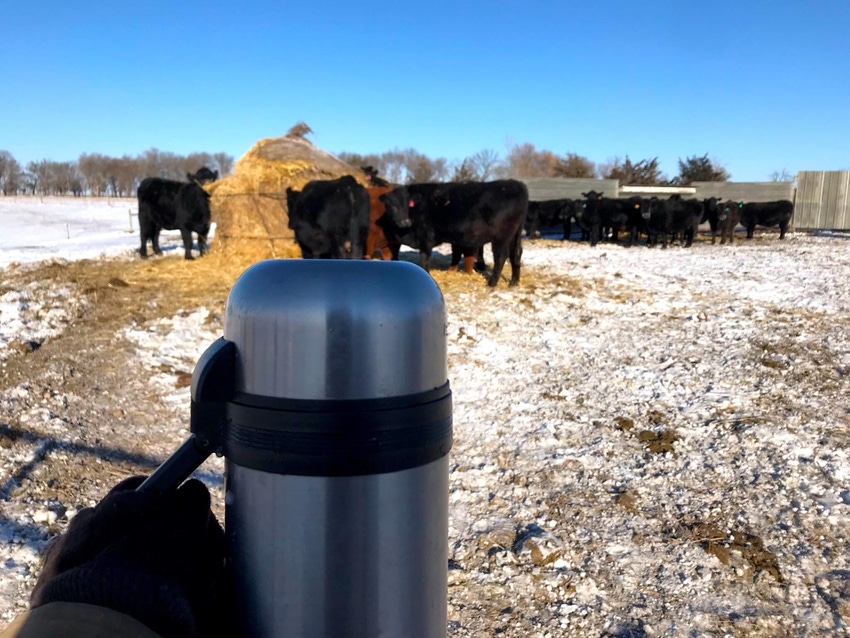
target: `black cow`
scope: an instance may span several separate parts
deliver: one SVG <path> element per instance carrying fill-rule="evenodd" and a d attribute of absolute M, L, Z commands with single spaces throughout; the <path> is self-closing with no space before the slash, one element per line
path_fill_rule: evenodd
<path fill-rule="evenodd" d="M 145 178 L 140 184 L 137 190 L 140 233 L 140 256 L 147 259 L 147 241 L 151 242 L 153 252 L 158 255 L 162 253 L 159 243 L 159 235 L 162 229 L 171 230 L 179 229 L 183 240 L 185 259 L 192 259 L 192 232 L 197 234 L 200 254 L 204 255 L 206 251 L 206 239 L 210 225 L 209 196 L 200 185 L 218 179 L 218 172 L 203 167 L 194 174 L 187 173 L 187 182 L 182 182 L 157 178 Z"/>
<path fill-rule="evenodd" d="M 573 199 L 556 199 L 558 200 L 535 201 L 529 201 L 525 227 L 527 238 L 540 238 L 539 228 L 563 225 L 564 230 L 563 239 L 568 239 L 570 234 L 570 220 L 572 216 L 575 203 Z"/>
<path fill-rule="evenodd" d="M 620 229 L 626 229 L 628 233 L 627 245 L 631 246 L 641 232 L 646 232 L 646 223 L 649 218 L 649 210 L 648 201 L 638 196 L 634 196 L 626 199 L 602 198 L 599 202 L 599 211 L 601 215 L 601 226 L 605 237 L 610 231 L 610 240 L 616 244 L 618 237 Z"/>
<path fill-rule="evenodd" d="M 497 286 L 506 259 L 510 257 L 512 272 L 510 286 L 519 283 L 522 251 L 521 237 L 528 208 L 528 190 L 524 184 L 513 179 L 491 182 L 474 182 L 435 184 L 414 184 L 397 188 L 381 197 L 387 211 L 382 222 L 387 233 L 398 237 L 401 242 L 420 251 L 420 263 L 425 270 L 429 270 L 431 253 L 434 247 L 442 243 L 452 243 L 452 267 L 456 268 L 463 255 L 465 272 L 471 272 L 476 258 L 485 244 L 491 243 L 494 264 L 488 286 Z"/>
<path fill-rule="evenodd" d="M 638 239 L 641 233 L 649 235 L 649 223 L 653 209 L 657 204 L 657 199 L 654 198 L 650 199 L 639 197 L 633 197 L 625 200 L 625 204 L 628 215 L 628 221 L 629 239 L 627 245 L 632 246 Z"/>
<path fill-rule="evenodd" d="M 714 197 L 703 199 L 704 217 L 704 221 L 708 221 L 710 227 L 712 238 L 712 244 L 714 244 L 719 222 L 720 200 L 721 199 Z"/>
<path fill-rule="evenodd" d="M 583 200 L 576 202 L 574 218 L 581 229 L 589 234 L 590 245 L 595 247 L 601 237 L 602 225 L 602 208 L 603 194 L 595 191 L 591 191 L 586 193 L 582 193 Z"/>
<path fill-rule="evenodd" d="M 307 183 L 301 191 L 295 191 L 291 188 L 286 189 L 289 218 L 289 228 L 294 230 L 303 258 L 346 258 L 363 259 L 369 229 L 370 207 L 368 191 L 351 176 L 345 176 L 335 180 L 318 180 Z"/>
<path fill-rule="evenodd" d="M 728 237 L 730 244 L 734 243 L 734 231 L 740 220 L 740 213 L 744 206 L 743 202 L 736 202 L 731 200 L 724 203 L 717 203 L 717 230 L 719 230 L 721 237 L 721 245 L 725 244 Z M 715 230 L 713 227 L 712 232 L 712 244 L 715 244 Z"/>
<path fill-rule="evenodd" d="M 695 200 L 682 200 L 680 195 L 676 194 L 663 201 L 653 198 L 652 209 L 648 224 L 648 246 L 655 245 L 660 235 L 663 249 L 667 248 L 669 236 L 673 234 L 682 233 L 685 247 L 691 247 L 698 226 L 702 221 L 704 213 L 702 203 Z"/>
<path fill-rule="evenodd" d="M 708 219 L 708 212 L 705 207 L 705 203 L 697 199 L 690 198 L 681 200 L 682 204 L 687 212 L 695 220 L 694 233 L 695 237 L 696 231 L 699 226 Z M 693 235 L 688 242 L 687 234 L 683 231 L 673 231 L 670 235 L 670 240 L 672 244 L 678 241 L 686 246 L 690 246 L 693 242 Z M 681 197 L 679 194 L 677 197 Z"/>
<path fill-rule="evenodd" d="M 793 202 L 786 200 L 769 202 L 752 202 L 744 204 L 741 212 L 740 223 L 747 228 L 747 239 L 752 239 L 756 226 L 772 227 L 778 225 L 780 229 L 780 239 L 784 239 L 789 224 L 793 213 L 794 207 Z"/>
<path fill-rule="evenodd" d="M 629 212 L 624 200 L 603 197 L 598 203 L 598 211 L 600 216 L 601 228 L 601 238 L 608 238 L 616 244 L 620 229 L 628 227 L 629 219 Z"/>

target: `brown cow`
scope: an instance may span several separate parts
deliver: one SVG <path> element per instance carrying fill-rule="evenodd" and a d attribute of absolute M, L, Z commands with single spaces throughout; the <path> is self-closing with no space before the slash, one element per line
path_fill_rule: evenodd
<path fill-rule="evenodd" d="M 398 260 L 401 242 L 388 239 L 383 229 L 376 223 L 385 213 L 384 203 L 380 200 L 380 196 L 393 190 L 396 186 L 378 186 L 367 189 L 370 200 L 370 215 L 369 230 L 366 243 L 365 257 L 370 260 L 376 251 L 380 251 L 382 260 Z"/>

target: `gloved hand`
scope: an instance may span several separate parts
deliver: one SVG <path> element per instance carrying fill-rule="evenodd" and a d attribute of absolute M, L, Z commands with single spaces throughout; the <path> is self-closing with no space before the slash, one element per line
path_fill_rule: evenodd
<path fill-rule="evenodd" d="M 134 492 L 146 477 L 136 476 L 125 480 L 112 489 L 96 507 L 82 509 L 46 552 L 43 567 L 29 602 L 32 608 L 52 602 L 86 603 L 110 608 L 133 617 L 164 637 L 217 635 L 223 623 L 221 597 L 224 581 L 224 533 L 211 511 L 209 491 L 199 480 L 189 480 L 173 493 L 154 499 Z"/>

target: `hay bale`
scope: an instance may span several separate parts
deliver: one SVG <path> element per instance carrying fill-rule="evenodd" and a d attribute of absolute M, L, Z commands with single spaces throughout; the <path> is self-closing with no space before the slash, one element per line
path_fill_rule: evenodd
<path fill-rule="evenodd" d="M 309 181 L 321 179 L 336 179 L 345 175 L 352 175 L 361 183 L 366 184 L 362 172 L 314 145 L 299 133 L 259 141 L 236 163 L 232 174 L 205 187 L 211 195 L 210 202 L 212 217 L 216 224 L 216 240 L 211 249 L 239 253 L 250 252 L 259 258 L 300 256 L 292 231 L 288 227 L 288 213 L 286 199 L 286 187 L 301 189 Z"/>

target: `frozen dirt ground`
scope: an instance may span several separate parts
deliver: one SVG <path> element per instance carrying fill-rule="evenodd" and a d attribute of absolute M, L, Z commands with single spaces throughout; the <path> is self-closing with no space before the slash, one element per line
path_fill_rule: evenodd
<path fill-rule="evenodd" d="M 845 236 L 792 234 L 782 243 L 771 232 L 728 248 L 700 242 L 691 249 L 652 249 L 542 241 L 525 243 L 523 279 L 520 287 L 488 289 L 480 277 L 436 271 L 448 308 L 449 370 L 455 405 L 455 441 L 450 460 L 449 636 L 843 636 L 850 618 L 848 409 L 850 289 L 850 244 Z M 166 313 L 127 311 L 124 323 L 94 321 L 92 291 L 12 268 L 3 272 L 0 304 L 0 627 L 25 608 L 45 544 L 80 508 L 93 503 L 125 475 L 150 471 L 188 435 L 188 376 L 202 350 L 221 333 L 223 299 Z M 213 459 L 201 470 L 221 515 L 222 461 Z"/>

